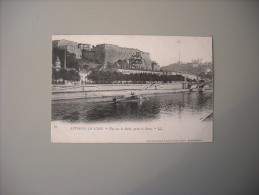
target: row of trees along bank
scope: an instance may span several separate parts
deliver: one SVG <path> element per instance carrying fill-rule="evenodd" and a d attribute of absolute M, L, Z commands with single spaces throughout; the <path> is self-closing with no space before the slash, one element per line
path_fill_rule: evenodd
<path fill-rule="evenodd" d="M 95 83 L 104 84 L 118 83 L 122 81 L 126 81 L 132 83 L 137 83 L 156 82 L 154 81 L 166 83 L 174 81 L 184 81 L 184 76 L 180 75 L 159 75 L 147 73 L 131 74 L 123 74 L 119 72 L 103 71 L 93 71 L 87 78 Z M 191 81 L 195 81 L 197 80 L 192 80 L 188 78 L 186 80 L 190 82 Z"/>
<path fill-rule="evenodd" d="M 54 68 L 52 68 L 52 80 L 56 80 L 60 79 L 68 81 L 80 81 L 80 76 L 78 72 L 79 71 L 77 71 L 73 69 L 63 69 L 57 70 Z"/>

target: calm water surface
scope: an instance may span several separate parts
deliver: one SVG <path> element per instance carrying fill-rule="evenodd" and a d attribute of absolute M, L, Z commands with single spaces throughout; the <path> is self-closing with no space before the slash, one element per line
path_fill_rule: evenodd
<path fill-rule="evenodd" d="M 72 100 L 52 101 L 52 121 L 62 121 L 72 123 L 90 123 L 113 122 L 118 121 L 122 122 L 127 121 L 152 121 L 167 117 L 168 120 L 183 119 L 187 119 L 198 120 L 208 113 L 213 110 L 213 94 L 209 92 L 201 94 L 195 92 L 191 93 L 183 92 L 185 93 L 164 94 L 149 96 L 147 101 L 139 102 L 116 103 L 110 102 L 90 102 L 86 99 Z"/>

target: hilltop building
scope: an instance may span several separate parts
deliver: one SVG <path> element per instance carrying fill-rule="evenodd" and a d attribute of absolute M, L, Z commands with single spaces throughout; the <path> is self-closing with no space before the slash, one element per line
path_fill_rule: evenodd
<path fill-rule="evenodd" d="M 150 59 L 150 53 L 141 51 L 142 50 L 131 48 L 119 47 L 118 45 L 108 44 L 99 44 L 94 47 L 90 50 L 84 50 L 82 55 L 85 60 L 87 60 L 101 64 L 105 67 L 109 64 L 113 64 L 117 66 L 118 68 L 131 69 L 151 70 L 155 71 L 159 71 L 160 69 L 159 65 L 154 61 Z M 121 62 L 124 61 L 125 63 Z"/>
<path fill-rule="evenodd" d="M 148 71 L 160 71 L 160 67 L 155 61 L 151 60 L 150 53 L 141 51 L 141 50 L 133 48 L 119 47 L 118 45 L 108 44 L 99 44 L 93 47 L 89 44 L 84 44 L 66 40 L 62 39 L 63 40 L 56 40 L 52 41 L 53 55 L 55 55 L 60 59 L 60 63 L 63 68 L 67 68 L 67 64 L 69 60 L 77 60 L 85 62 L 98 64 L 102 66 L 104 69 L 110 66 L 123 69 L 150 70 Z M 53 59 L 53 65 L 55 65 L 55 59 Z"/>
<path fill-rule="evenodd" d="M 202 64 L 202 58 L 198 58 L 196 59 L 192 59 L 192 62 L 191 63 L 193 67 L 197 67 Z"/>
<path fill-rule="evenodd" d="M 82 50 L 83 49 L 79 48 L 83 46 L 87 44 L 83 44 L 79 45 L 77 42 L 65 40 L 63 38 L 62 40 L 58 40 L 52 41 L 52 45 L 54 49 L 55 48 L 60 49 L 72 54 L 75 54 L 76 59 L 81 59 L 82 57 Z"/>
<path fill-rule="evenodd" d="M 78 48 L 82 50 L 82 51 L 87 50 L 85 51 L 90 51 L 91 49 L 91 45 L 89 44 L 85 44 L 79 43 L 78 46 Z"/>

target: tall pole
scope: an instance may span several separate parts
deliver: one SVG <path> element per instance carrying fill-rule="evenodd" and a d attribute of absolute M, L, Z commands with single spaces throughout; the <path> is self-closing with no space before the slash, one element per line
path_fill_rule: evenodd
<path fill-rule="evenodd" d="M 66 69 L 66 48 L 64 54 L 65 55 L 64 58 L 64 69 Z"/>

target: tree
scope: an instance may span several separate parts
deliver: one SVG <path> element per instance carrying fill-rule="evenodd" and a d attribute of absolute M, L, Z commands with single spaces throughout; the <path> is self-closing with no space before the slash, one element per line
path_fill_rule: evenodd
<path fill-rule="evenodd" d="M 54 68 L 52 68 L 52 80 L 57 80 L 59 77 L 58 71 Z"/>
<path fill-rule="evenodd" d="M 68 73 L 68 71 L 66 69 L 62 69 L 58 71 L 58 79 L 68 80 L 68 76 L 69 78 Z"/>
<path fill-rule="evenodd" d="M 92 73 L 86 77 L 96 83 L 111 83 L 121 81 L 129 81 L 135 83 L 141 83 L 152 82 L 156 81 L 159 82 L 161 81 L 165 83 L 175 81 L 184 81 L 184 77 L 181 75 L 160 75 L 143 73 L 135 74 L 132 73 L 128 75 L 127 74 L 123 74 L 119 72 L 107 71 L 92 71 Z M 191 79 L 187 79 L 190 80 L 191 82 Z"/>
<path fill-rule="evenodd" d="M 73 70 L 69 70 L 67 74 L 67 79 L 65 80 L 74 81 L 80 81 L 80 76 L 78 72 L 79 71 Z"/>

